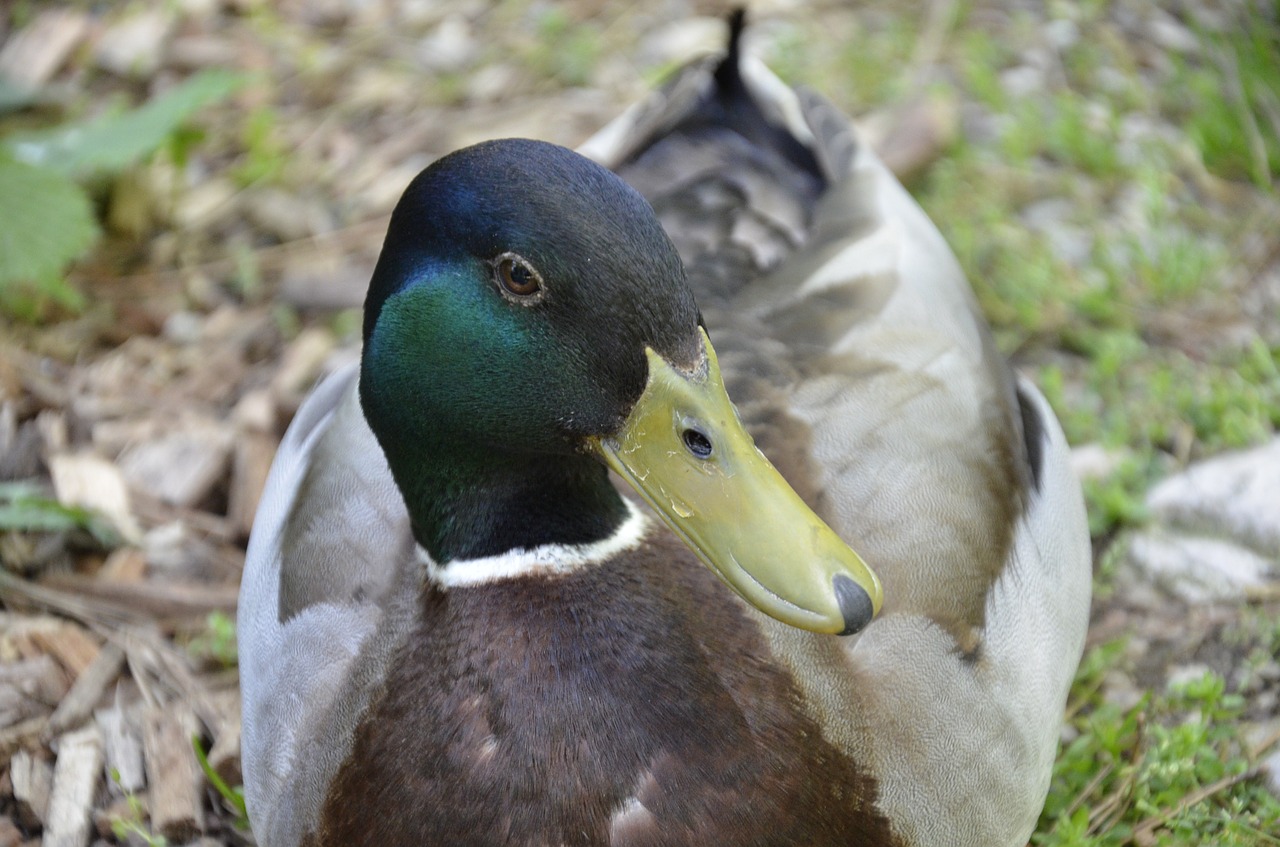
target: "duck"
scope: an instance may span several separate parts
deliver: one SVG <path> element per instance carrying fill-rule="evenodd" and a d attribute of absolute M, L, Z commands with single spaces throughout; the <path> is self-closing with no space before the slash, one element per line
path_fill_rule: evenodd
<path fill-rule="evenodd" d="M 742 47 L 743 16 L 736 13 L 725 51 L 691 61 L 576 151 L 525 138 L 486 141 L 439 158 L 411 182 L 395 209 L 365 298 L 361 359 L 324 379 L 295 413 L 271 469 L 248 546 L 238 611 L 244 792 L 253 831 L 261 847 L 352 845 L 872 845 L 1025 845 L 1046 800 L 1068 689 L 1081 656 L 1090 602 L 1091 554 L 1084 505 L 1064 435 L 1045 397 L 999 355 L 960 266 L 937 229 L 836 107 L 809 89 L 788 86 Z"/>

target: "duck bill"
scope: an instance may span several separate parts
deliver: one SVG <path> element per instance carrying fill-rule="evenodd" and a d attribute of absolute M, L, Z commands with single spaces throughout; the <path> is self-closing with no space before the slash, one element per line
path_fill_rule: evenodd
<path fill-rule="evenodd" d="M 613 435 L 593 442 L 605 462 L 641 495 L 672 530 L 728 585 L 755 608 L 787 624 L 815 632 L 850 634 L 865 627 L 882 605 L 881 584 L 873 572 L 803 501 L 756 447 L 742 425 L 724 387 L 714 351 L 703 332 L 704 366 L 692 375 L 676 369 L 651 349 L 647 350 L 649 373 L 647 386 L 621 429 Z"/>

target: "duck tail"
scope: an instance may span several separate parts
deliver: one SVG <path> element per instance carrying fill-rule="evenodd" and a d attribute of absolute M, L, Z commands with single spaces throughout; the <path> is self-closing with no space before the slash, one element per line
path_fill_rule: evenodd
<path fill-rule="evenodd" d="M 747 95 L 746 88 L 740 73 L 741 40 L 746 24 L 746 8 L 738 7 L 731 12 L 727 19 L 729 31 L 725 55 L 714 72 L 714 77 L 720 91 L 726 94 L 739 92 L 743 96 Z"/>
<path fill-rule="evenodd" d="M 727 20 L 729 30 L 726 51 L 712 74 L 715 85 L 713 97 L 695 113 L 700 119 L 732 130 L 756 146 L 774 151 L 792 166 L 825 182 L 824 174 L 812 150 L 783 125 L 770 118 L 744 77 L 742 68 L 743 62 L 742 39 L 746 29 L 747 17 L 745 8 L 739 7 L 731 12 Z"/>
<path fill-rule="evenodd" d="M 674 137 L 689 138 L 699 133 L 720 130 L 735 134 L 766 155 L 777 156 L 788 166 L 813 177 L 822 185 L 844 171 L 828 168 L 825 153 L 814 141 L 809 126 L 798 131 L 792 118 L 805 121 L 796 105 L 798 94 L 746 53 L 743 42 L 748 20 L 745 8 L 736 8 L 727 16 L 728 38 L 723 55 L 695 60 L 673 74 L 650 99 L 634 106 L 582 145 L 579 151 L 615 170 L 628 166 L 655 146 L 663 146 Z M 836 124 L 844 124 L 844 119 L 837 116 Z"/>

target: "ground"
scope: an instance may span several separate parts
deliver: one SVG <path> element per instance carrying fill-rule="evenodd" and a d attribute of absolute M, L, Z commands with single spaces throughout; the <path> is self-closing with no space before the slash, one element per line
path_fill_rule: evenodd
<path fill-rule="evenodd" d="M 279 435 L 317 374 L 357 354 L 359 305 L 393 202 L 415 172 L 445 152 L 489 136 L 524 135 L 576 146 L 683 60 L 720 44 L 729 4 L 415 0 L 177 0 L 164 4 L 16 1 L 0 12 L 0 495 L 0 813 L 0 846 L 45 835 L 47 843 L 250 842 L 232 800 L 238 778 L 233 599 L 258 490 Z M 815 87 L 857 118 L 958 252 L 1004 353 L 1043 388 L 1063 422 L 1085 482 L 1097 562 L 1090 645 L 1071 699 L 1052 794 L 1033 844 L 1280 844 L 1280 804 L 1259 765 L 1275 755 L 1280 734 L 1280 504 L 1276 432 L 1280 415 L 1280 16 L 1270 0 L 753 2 L 748 45 L 789 81 Z M 228 783 L 224 797 L 184 752 L 194 732 Z M 61 818 L 40 803 L 52 785 Z"/>

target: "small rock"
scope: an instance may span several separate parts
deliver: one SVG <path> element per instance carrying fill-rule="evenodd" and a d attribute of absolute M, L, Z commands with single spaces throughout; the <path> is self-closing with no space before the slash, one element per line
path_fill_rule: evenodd
<path fill-rule="evenodd" d="M 1180 131 L 1166 122 L 1138 112 L 1131 112 L 1120 117 L 1116 131 L 1118 139 L 1117 152 L 1121 162 L 1135 167 L 1145 162 L 1149 157 L 1152 144 L 1165 144 L 1174 149 L 1185 143 Z M 1127 202 L 1147 203 L 1140 191 L 1135 196 L 1125 198 Z M 1114 90 L 1121 90 L 1119 82 Z M 1145 217 L 1145 209 L 1138 213 Z M 1127 77 L 1123 85 L 1128 85 Z M 1136 213 L 1129 211 L 1130 217 Z"/>
<path fill-rule="evenodd" d="M 485 65 L 471 74 L 467 82 L 467 96 L 470 101 L 480 103 L 496 102 L 507 95 L 520 80 L 520 73 L 514 66 L 505 63 Z"/>
<path fill-rule="evenodd" d="M 58 71 L 89 31 L 89 18 L 84 12 L 68 9 L 50 9 L 42 12 L 23 28 L 10 36 L 0 51 L 0 78 L 21 89 L 36 89 L 46 84 Z"/>
<path fill-rule="evenodd" d="M 174 220 L 180 229 L 198 230 L 230 217 L 239 211 L 237 187 L 227 179 L 213 178 L 200 183 L 183 192 L 177 201 L 174 213 Z"/>
<path fill-rule="evenodd" d="M 1186 685 L 1200 680 L 1213 670 L 1207 665 L 1202 663 L 1189 663 L 1175 666 L 1169 669 L 1166 684 L 1169 689 L 1182 687 Z"/>
<path fill-rule="evenodd" d="M 305 330 L 290 344 L 282 359 L 280 367 L 271 383 L 271 392 L 280 408 L 296 407 L 305 393 L 309 391 L 321 372 L 323 364 L 336 345 L 334 338 L 326 329 L 316 327 Z"/>
<path fill-rule="evenodd" d="M 149 571 L 169 578 L 201 580 L 210 578 L 217 569 L 217 553 L 212 544 L 181 521 L 174 521 L 156 527 L 147 532 L 141 543 Z"/>
<path fill-rule="evenodd" d="M 67 733 L 60 738 L 49 809 L 49 818 L 42 843 L 48 847 L 81 847 L 88 842 L 90 836 L 92 807 L 96 787 L 102 777 L 103 743 L 96 726 L 90 723 L 83 729 Z"/>
<path fill-rule="evenodd" d="M 276 410 L 269 391 L 265 389 L 255 389 L 245 393 L 237 403 L 230 418 L 238 428 L 249 431 L 263 433 L 274 432 L 277 421 Z"/>
<path fill-rule="evenodd" d="M 1125 604 L 1132 609 L 1141 610 L 1151 613 L 1166 609 L 1171 605 L 1169 595 L 1144 571 L 1134 566 L 1132 562 L 1125 561 L 1117 568 L 1116 581 L 1117 590 L 1123 594 Z"/>
<path fill-rule="evenodd" d="M 1021 216 L 1028 227 L 1044 235 L 1052 252 L 1064 262 L 1076 266 L 1085 264 L 1093 252 L 1094 236 L 1083 228 L 1068 221 L 1075 208 L 1072 202 L 1063 198 L 1049 198 L 1032 204 L 1024 209 Z"/>
<path fill-rule="evenodd" d="M 1249 708 L 1256 714 L 1275 714 L 1280 703 L 1280 692 L 1273 688 L 1259 692 L 1249 699 Z"/>
<path fill-rule="evenodd" d="M 720 17 L 693 17 L 679 19 L 655 28 L 642 40 L 637 60 L 644 65 L 658 66 L 686 59 L 691 56 L 713 52 L 723 49 L 725 23 Z"/>
<path fill-rule="evenodd" d="M 37 414 L 35 421 L 36 427 L 39 432 L 45 454 L 52 454 L 66 452 L 69 448 L 69 438 L 68 427 L 65 413 L 51 409 L 46 409 Z"/>
<path fill-rule="evenodd" d="M 141 551 L 133 547 L 125 546 L 111 552 L 98 572 L 98 578 L 118 582 L 136 582 L 144 577 L 146 570 L 146 559 Z"/>
<path fill-rule="evenodd" d="M 283 269 L 279 296 L 283 301 L 300 309 L 339 309 L 357 307 L 362 303 L 372 271 L 372 267 L 356 266 L 341 254 L 323 252 L 289 256 Z"/>
<path fill-rule="evenodd" d="M 1260 588 L 1267 583 L 1271 563 L 1252 551 L 1229 542 L 1210 538 L 1188 536 L 1165 532 L 1143 532 L 1131 538 L 1128 550 L 1128 561 L 1148 578 L 1169 593 L 1191 604 L 1240 601 L 1246 599 L 1250 591 Z"/>
<path fill-rule="evenodd" d="M 125 540 L 133 542 L 141 538 L 141 531 L 131 512 L 125 479 L 120 468 L 110 461 L 90 453 L 60 453 L 49 457 L 50 470 L 58 501 L 63 505 L 84 507 L 97 510 L 107 517 Z"/>
<path fill-rule="evenodd" d="M 1061 51 L 1071 48 L 1079 41 L 1080 31 L 1078 24 L 1070 19 L 1061 18 L 1048 22 L 1044 27 L 1044 33 L 1048 41 L 1057 49 Z"/>
<path fill-rule="evenodd" d="M 268 474 L 279 443 L 274 435 L 261 431 L 247 431 L 241 433 L 235 445 L 230 488 L 228 495 L 227 518 L 244 539 L 248 537 L 266 484 Z"/>
<path fill-rule="evenodd" d="M 314 27 L 338 27 L 349 23 L 351 11 L 350 6 L 354 0 L 309 0 L 305 3 L 298 4 L 297 9 L 299 19 L 302 23 Z M 238 5 L 259 6 L 263 5 L 272 6 L 265 0 L 239 0 Z"/>
<path fill-rule="evenodd" d="M 1071 225 L 1064 225 L 1045 232 L 1051 252 L 1064 263 L 1077 267 L 1085 266 L 1093 254 L 1095 239 L 1094 235 L 1086 229 Z"/>
<path fill-rule="evenodd" d="M 217 346 L 229 346 L 240 349 L 247 339 L 260 334 L 262 330 L 261 324 L 263 319 L 236 306 L 224 304 L 207 315 L 204 319 L 201 336 L 205 343 Z"/>
<path fill-rule="evenodd" d="M 199 314 L 184 309 L 170 314 L 164 323 L 162 333 L 168 339 L 178 344 L 187 345 L 195 343 L 200 340 L 205 319 Z"/>
<path fill-rule="evenodd" d="M 29 829 L 37 829 L 43 827 L 48 817 L 48 807 L 53 778 L 53 767 L 47 761 L 24 750 L 15 754 L 10 761 L 9 767 L 11 780 L 13 784 L 13 795 L 19 820 Z"/>
<path fill-rule="evenodd" d="M 221 5 L 220 0 L 177 0 L 177 7 L 181 12 L 184 18 L 191 19 L 208 19 L 217 14 Z"/>
<path fill-rule="evenodd" d="M 1071 448 L 1071 467 L 1080 481 L 1100 481 L 1112 476 L 1129 457 L 1129 451 L 1109 449 L 1097 442 Z"/>
<path fill-rule="evenodd" d="M 445 4 L 440 0 L 400 0 L 395 6 L 395 11 L 400 23 L 406 28 L 415 28 L 420 31 L 426 27 L 439 21 L 445 12 Z"/>
<path fill-rule="evenodd" d="M 1104 675 L 1102 686 L 1102 694 L 1104 701 L 1122 710 L 1130 710 L 1142 700 L 1144 693 L 1129 675 L 1117 669 L 1112 669 Z"/>
<path fill-rule="evenodd" d="M 1275 718 L 1245 726 L 1244 736 L 1251 749 L 1251 757 L 1262 755 L 1260 763 L 1266 787 L 1275 797 L 1280 798 L 1280 719 Z"/>
<path fill-rule="evenodd" d="M 159 8 L 133 14 L 110 27 L 99 39 L 95 52 L 95 58 L 98 65 L 119 75 L 141 78 L 152 76 L 159 69 L 164 53 L 164 44 L 172 30 L 175 19 L 169 11 Z"/>
<path fill-rule="evenodd" d="M 1131 76 L 1120 69 L 1108 66 L 1095 69 L 1094 74 L 1095 82 L 1099 89 L 1109 94 L 1116 95 L 1131 91 L 1138 87 L 1135 77 Z"/>
<path fill-rule="evenodd" d="M 121 470 L 131 486 L 169 503 L 184 507 L 193 507 L 205 500 L 226 477 L 229 467 L 232 437 L 229 429 L 220 425 L 210 423 L 196 425 L 129 448 L 121 456 Z"/>
<path fill-rule="evenodd" d="M 192 536 L 185 524 L 180 521 L 175 521 L 155 527 L 147 532 L 142 544 L 148 563 L 162 570 L 173 570 L 181 567 L 184 563 L 183 549 Z"/>
<path fill-rule="evenodd" d="M 1249 748 L 1251 756 L 1256 755 L 1268 745 L 1274 743 L 1280 752 L 1280 716 L 1244 725 L 1242 736 Z"/>
<path fill-rule="evenodd" d="M 334 221 L 326 208 L 320 203 L 274 187 L 268 187 L 255 192 L 244 201 L 244 213 L 255 225 L 282 241 L 292 241 L 332 231 L 334 227 Z"/>
<path fill-rule="evenodd" d="M 1042 230 L 1061 225 L 1069 220 L 1076 207 L 1072 201 L 1061 197 L 1050 197 L 1030 204 L 1022 210 L 1021 215 L 1024 222 L 1028 227 Z"/>
<path fill-rule="evenodd" d="M 466 18 L 458 14 L 451 14 L 442 21 L 431 34 L 422 40 L 417 51 L 417 57 L 422 66 L 429 70 L 441 72 L 454 72 L 462 70 L 468 65 L 472 63 L 478 54 L 478 49 L 470 23 Z"/>
<path fill-rule="evenodd" d="M 113 792 L 120 791 L 132 795 L 142 790 L 146 784 L 139 730 L 133 724 L 125 710 L 118 706 L 95 710 L 95 719 L 103 738 L 106 764 L 113 778 L 109 787 Z"/>
<path fill-rule="evenodd" d="M 170 66 L 185 70 L 195 70 L 214 67 L 235 67 L 242 56 L 242 51 L 235 43 L 227 39 L 211 35 L 186 35 L 175 38 L 170 45 L 168 53 Z"/>
<path fill-rule="evenodd" d="M 977 145 L 991 145 L 997 141 L 1001 133 L 1001 127 L 1000 120 L 985 107 L 976 103 L 961 103 L 960 111 L 961 135 L 970 143 Z"/>
<path fill-rule="evenodd" d="M 359 102 L 366 108 L 372 109 L 378 107 L 397 110 L 407 110 L 412 107 L 408 95 L 410 90 L 424 84 L 435 73 L 416 71 L 411 73 L 399 68 L 391 68 L 383 66 L 361 66 L 352 69 L 343 82 L 343 90 L 336 98 L 341 101 Z"/>
<path fill-rule="evenodd" d="M 1162 48 L 1178 53 L 1193 54 L 1199 52 L 1199 43 L 1194 33 L 1170 14 L 1152 4 L 1150 8 L 1150 19 L 1147 26 L 1151 39 Z"/>
<path fill-rule="evenodd" d="M 1175 525 L 1232 538 L 1267 556 L 1280 557 L 1280 437 L 1256 449 L 1222 455 L 1196 464 L 1182 473 L 1164 480 L 1151 491 L 1146 504 L 1158 518 Z"/>
<path fill-rule="evenodd" d="M 325 360 L 321 368 L 322 375 L 327 376 L 336 372 L 346 367 L 358 365 L 361 358 L 361 350 L 358 338 L 354 343 L 345 344 L 332 352 Z"/>
<path fill-rule="evenodd" d="M 104 420 L 94 422 L 92 426 L 91 439 L 94 448 L 102 454 L 111 457 L 118 457 L 121 452 L 131 445 L 157 437 L 160 431 L 158 422 L 153 418 L 138 419 Z"/>
<path fill-rule="evenodd" d="M 1041 91 L 1044 87 L 1044 72 L 1038 68 L 1027 65 L 1021 65 L 1002 71 L 999 75 L 999 81 L 1001 86 L 1010 97 L 1017 98 L 1025 97 Z"/>
<path fill-rule="evenodd" d="M 389 168 L 380 168 L 360 191 L 355 199 L 359 211 L 370 216 L 389 213 L 394 207 L 406 188 L 422 169 L 429 165 L 431 160 L 424 156 L 413 156 L 409 160 Z"/>

